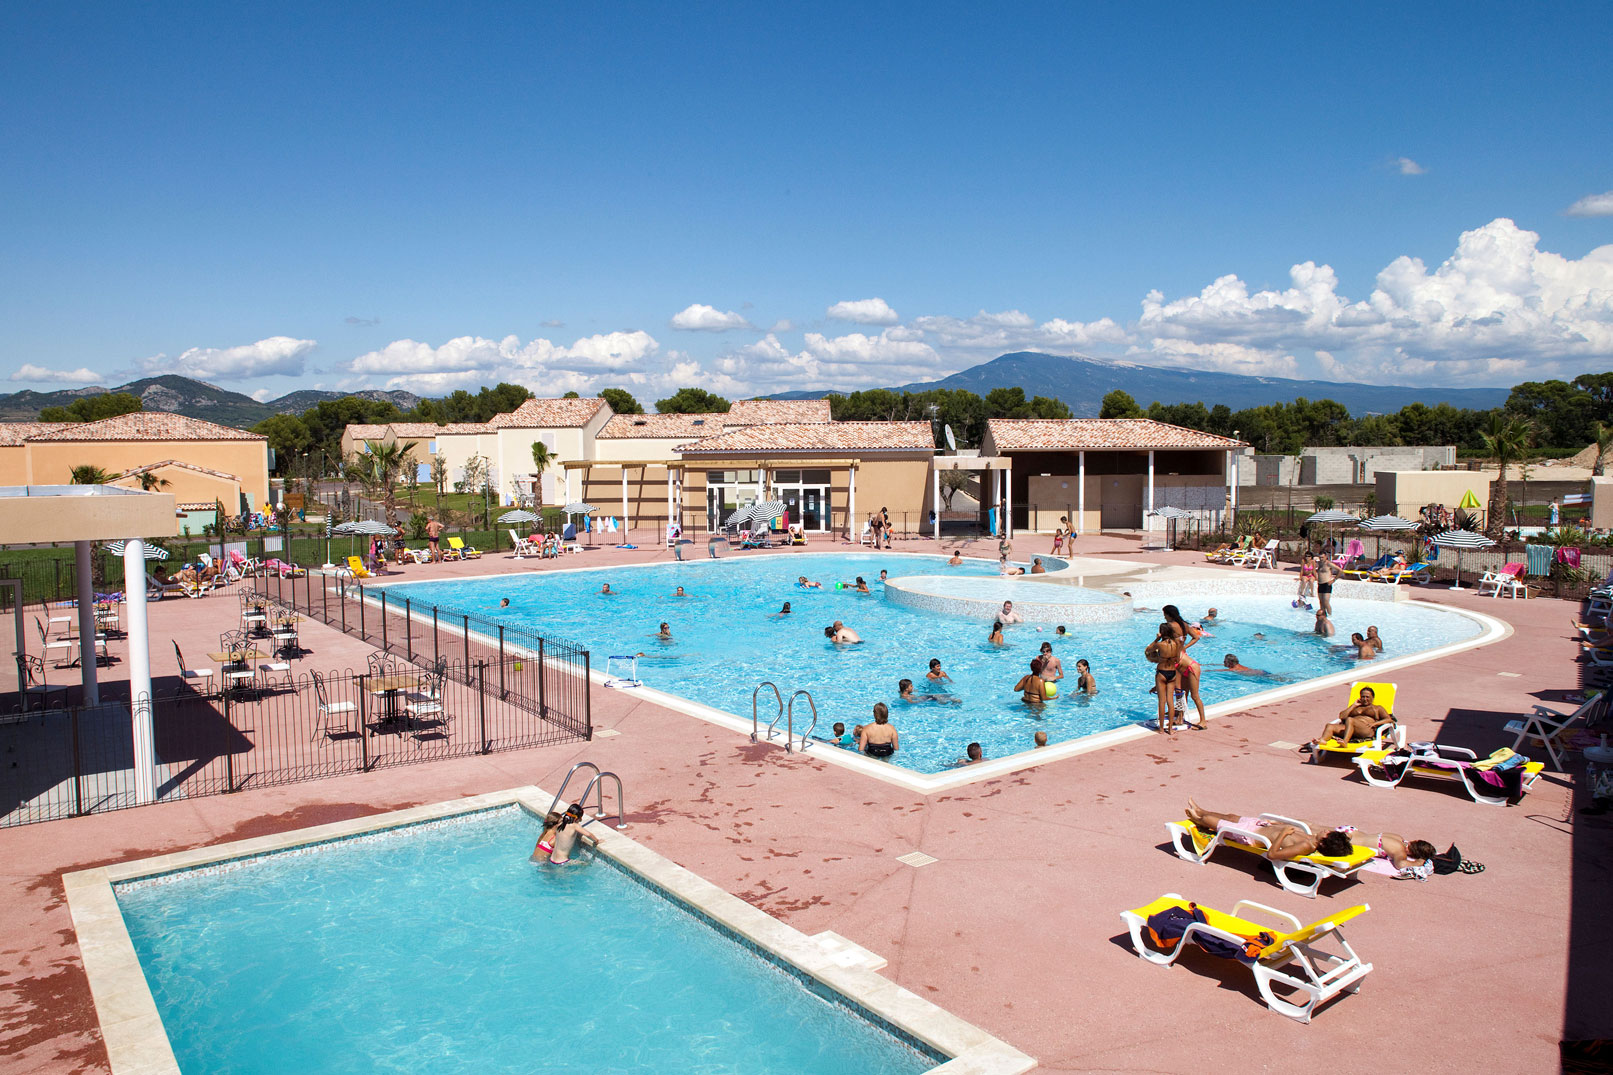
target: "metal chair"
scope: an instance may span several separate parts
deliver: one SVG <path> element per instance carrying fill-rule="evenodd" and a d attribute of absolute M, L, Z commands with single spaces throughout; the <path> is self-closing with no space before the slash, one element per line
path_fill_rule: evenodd
<path fill-rule="evenodd" d="M 205 685 L 209 694 L 211 690 L 214 673 L 211 668 L 204 668 L 192 669 L 187 667 L 176 640 L 173 645 L 182 680 L 187 683 L 200 683 Z"/>
<path fill-rule="evenodd" d="M 330 702 L 326 690 L 324 679 L 318 671 L 310 672 L 318 707 L 318 717 L 311 740 L 318 738 L 322 731 L 329 737 L 334 719 L 340 717 L 341 731 L 352 731 L 348 716 L 357 712 L 356 704 L 349 701 Z"/>
<path fill-rule="evenodd" d="M 449 717 L 443 705 L 443 690 L 446 671 L 444 662 L 439 662 L 435 668 L 425 674 L 420 690 L 406 694 L 404 698 L 404 708 L 408 718 L 412 721 L 423 719 L 436 720 L 444 737 L 448 737 Z"/>
<path fill-rule="evenodd" d="M 59 655 L 56 662 L 57 668 L 68 667 L 75 663 L 74 652 L 76 645 L 74 640 L 65 637 L 52 640 L 48 637 L 44 623 L 36 617 L 35 622 L 44 652 L 47 656 L 54 651 Z"/>
<path fill-rule="evenodd" d="M 52 685 L 48 683 L 45 663 L 40 657 L 29 654 L 24 656 L 26 679 L 26 695 L 30 702 L 28 708 L 32 709 L 31 700 L 36 697 L 41 699 L 41 709 L 50 709 L 50 699 L 53 694 L 60 696 L 61 706 L 65 709 L 68 689 L 66 685 Z"/>
<path fill-rule="evenodd" d="M 243 689 L 250 686 L 256 675 L 249 660 L 244 655 L 253 649 L 245 631 L 232 631 L 220 634 L 220 651 L 228 653 L 237 658 L 224 665 L 220 677 L 225 690 Z"/>

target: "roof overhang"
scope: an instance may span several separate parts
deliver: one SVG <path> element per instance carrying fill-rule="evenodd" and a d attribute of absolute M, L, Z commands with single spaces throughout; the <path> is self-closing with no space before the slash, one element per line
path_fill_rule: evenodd
<path fill-rule="evenodd" d="M 0 486 L 0 544 L 20 544 L 86 540 L 97 541 L 147 537 L 169 537 L 177 533 L 175 497 L 171 494 L 100 485 Z"/>

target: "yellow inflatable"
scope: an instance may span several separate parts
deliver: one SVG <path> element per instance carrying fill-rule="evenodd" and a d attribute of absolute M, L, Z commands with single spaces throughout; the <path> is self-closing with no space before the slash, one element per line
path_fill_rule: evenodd
<path fill-rule="evenodd" d="M 1047 682 L 1044 685 L 1044 697 L 1048 699 L 1056 698 L 1058 692 L 1057 683 Z"/>

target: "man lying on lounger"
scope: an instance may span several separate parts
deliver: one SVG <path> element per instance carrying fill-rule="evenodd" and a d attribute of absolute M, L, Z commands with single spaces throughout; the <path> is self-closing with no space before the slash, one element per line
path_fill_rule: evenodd
<path fill-rule="evenodd" d="M 1263 856 L 1272 861 L 1290 861 L 1315 853 L 1330 857 L 1345 857 L 1351 854 L 1352 844 L 1348 833 L 1336 830 L 1317 836 L 1285 822 L 1265 821 L 1257 817 L 1206 811 L 1190 798 L 1186 816 L 1205 832 L 1217 832 L 1224 828 L 1233 828 L 1262 835 L 1270 844 Z"/>
<path fill-rule="evenodd" d="M 1319 739 L 1313 740 L 1300 748 L 1301 753 L 1311 753 L 1322 742 L 1335 738 L 1345 743 L 1360 740 L 1372 740 L 1380 727 L 1395 723 L 1395 718 L 1386 710 L 1375 702 L 1375 692 L 1372 687 L 1363 686 L 1360 690 L 1356 701 L 1341 711 L 1337 720 L 1326 725 Z"/>

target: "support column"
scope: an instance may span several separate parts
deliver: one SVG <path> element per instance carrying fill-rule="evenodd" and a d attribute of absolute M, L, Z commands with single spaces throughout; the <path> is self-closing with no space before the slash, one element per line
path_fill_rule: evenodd
<path fill-rule="evenodd" d="M 675 524 L 674 505 L 674 471 L 668 466 L 666 480 L 666 494 L 668 537 L 671 533 L 671 527 Z"/>
<path fill-rule="evenodd" d="M 941 484 L 939 467 L 932 463 L 932 510 L 935 515 L 932 536 L 938 543 L 940 539 L 941 517 Z"/>
<path fill-rule="evenodd" d="M 572 496 L 571 483 L 571 476 L 572 472 L 571 468 L 563 468 L 564 482 L 565 504 L 576 502 Z"/>
<path fill-rule="evenodd" d="M 131 539 L 126 542 L 124 554 L 125 588 L 124 624 L 127 638 L 133 751 L 133 774 L 137 804 L 155 801 L 155 757 L 144 551 L 143 540 Z"/>
<path fill-rule="evenodd" d="M 1011 521 L 1012 499 L 1011 476 L 1011 464 L 1002 471 L 1004 488 L 1003 509 L 1003 533 L 1005 537 L 1012 538 L 1013 532 Z"/>
<path fill-rule="evenodd" d="M 1004 520 L 1002 489 L 1002 470 L 999 468 L 991 472 L 990 482 L 992 497 L 991 504 L 994 511 L 996 533 L 992 536 L 1003 537 L 1006 532 Z"/>
<path fill-rule="evenodd" d="M 628 515 L 628 489 L 627 468 L 625 464 L 621 468 L 621 493 L 622 515 L 622 543 L 629 543 L 630 526 Z"/>
<path fill-rule="evenodd" d="M 848 502 L 847 533 L 848 541 L 855 542 L 859 541 L 860 529 L 857 522 L 856 489 L 856 468 L 854 464 L 848 466 Z"/>
<path fill-rule="evenodd" d="M 76 590 L 81 678 L 85 705 L 99 705 L 97 660 L 96 656 L 94 591 L 91 568 L 91 542 L 86 540 L 75 541 Z"/>
<path fill-rule="evenodd" d="M 1078 535 L 1084 535 L 1085 503 L 1085 479 L 1086 475 L 1085 460 L 1085 451 L 1078 451 L 1078 506 L 1077 511 L 1078 515 L 1077 530 Z"/>
<path fill-rule="evenodd" d="M 1154 487 L 1155 475 L 1155 450 L 1149 450 L 1148 460 L 1147 492 L 1145 513 L 1150 514 L 1155 510 L 1155 491 Z M 1144 529 L 1147 529 L 1146 518 L 1144 524 Z"/>

